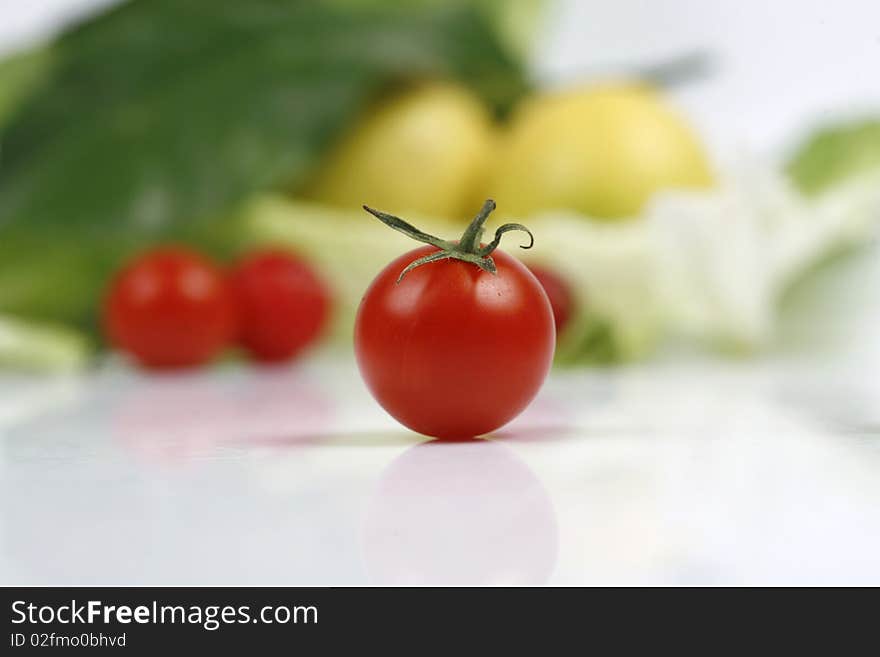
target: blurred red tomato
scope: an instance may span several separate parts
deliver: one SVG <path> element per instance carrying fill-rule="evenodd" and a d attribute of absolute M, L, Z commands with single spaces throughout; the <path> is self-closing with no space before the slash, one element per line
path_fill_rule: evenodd
<path fill-rule="evenodd" d="M 520 261 L 499 250 L 491 252 L 498 272 L 494 275 L 466 261 L 447 259 L 416 268 L 398 283 L 400 272 L 412 262 L 438 251 L 431 245 L 410 251 L 393 261 L 380 272 L 365 293 L 355 322 L 355 350 L 359 368 L 369 390 L 387 412 L 413 431 L 440 438 L 456 438 L 476 436 L 492 432 L 516 417 L 535 397 L 551 367 L 555 343 L 551 308 L 538 282 Z"/>
<path fill-rule="evenodd" d="M 542 285 L 550 301 L 555 323 L 557 337 L 561 334 L 573 313 L 575 304 L 573 295 L 569 284 L 557 273 L 547 268 L 536 265 L 529 265 L 529 269 Z"/>
<path fill-rule="evenodd" d="M 163 247 L 141 255 L 118 273 L 112 283 L 104 305 L 104 327 L 111 344 L 135 357 L 142 365 L 150 367 L 178 367 L 198 365 L 211 359 L 231 341 L 235 327 L 235 310 L 223 273 L 208 259 L 184 247 Z"/>
<path fill-rule="evenodd" d="M 231 288 L 238 308 L 239 326 L 238 340 L 255 359 L 266 362 L 274 362 L 290 359 L 318 338 L 327 321 L 330 307 L 330 296 L 328 288 L 308 264 L 294 255 L 278 250 L 266 250 L 253 253 L 236 265 L 230 276 Z"/>

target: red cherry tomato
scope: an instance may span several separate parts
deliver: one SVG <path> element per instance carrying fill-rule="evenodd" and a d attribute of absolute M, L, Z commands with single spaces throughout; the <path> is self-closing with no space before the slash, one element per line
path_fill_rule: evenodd
<path fill-rule="evenodd" d="M 231 274 L 230 279 L 239 314 L 239 341 L 256 359 L 266 362 L 282 361 L 293 357 L 317 338 L 326 324 L 330 303 L 329 291 L 309 265 L 295 256 L 282 251 L 268 250 L 252 254 L 239 263 Z"/>
<path fill-rule="evenodd" d="M 557 336 L 561 334 L 570 319 L 574 309 L 575 301 L 568 282 L 555 272 L 542 266 L 529 265 L 530 270 L 542 285 L 549 299 L 553 312 Z"/>
<path fill-rule="evenodd" d="M 454 259 L 435 261 L 410 270 L 398 284 L 400 272 L 415 260 L 438 250 L 430 245 L 402 255 L 380 272 L 365 294 L 356 318 L 355 341 L 357 361 L 365 382 L 377 401 L 396 419 L 414 431 L 443 439 L 476 436 L 498 429 L 519 414 L 536 395 L 551 366 L 556 341 L 551 306 L 539 282 L 520 261 L 498 250 L 491 254 L 498 272 L 493 275 L 472 263 Z"/>
<path fill-rule="evenodd" d="M 112 283 L 104 305 L 104 326 L 111 343 L 134 356 L 142 364 L 149 367 L 177 367 L 197 365 L 208 361 L 229 343 L 234 335 L 235 321 L 234 305 L 223 274 L 211 261 L 183 247 L 165 247 L 147 253 L 136 259 L 120 272 Z"/>

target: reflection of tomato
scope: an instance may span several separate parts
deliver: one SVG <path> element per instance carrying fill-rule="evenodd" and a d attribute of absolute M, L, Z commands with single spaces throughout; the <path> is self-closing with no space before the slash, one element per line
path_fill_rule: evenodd
<path fill-rule="evenodd" d="M 372 580 L 384 585 L 545 585 L 553 570 L 558 553 L 558 532 L 555 512 L 547 491 L 531 469 L 512 450 L 501 443 L 487 440 L 471 440 L 453 443 L 433 441 L 412 447 L 392 462 L 384 472 L 365 514 L 361 542 L 365 562 Z"/>
<path fill-rule="evenodd" d="M 234 308 L 223 273 L 212 263 L 200 255 L 182 247 L 166 247 L 144 254 L 119 273 L 112 284 L 104 306 L 104 320 L 109 339 L 114 345 L 131 354 L 143 365 L 154 367 L 175 367 L 201 364 L 209 360 L 228 344 L 234 333 Z"/>
<path fill-rule="evenodd" d="M 154 376 L 141 380 L 131 389 L 125 391 L 112 407 L 111 422 L 113 436 L 142 463 L 165 466 L 182 464 L 211 453 L 217 446 L 227 441 L 235 427 L 232 404 L 221 382 L 213 376 L 199 373 L 191 376 Z"/>
<path fill-rule="evenodd" d="M 299 369 L 247 369 L 245 378 L 220 378 L 214 374 L 170 375 L 143 379 L 119 398 L 112 408 L 112 430 L 114 437 L 141 461 L 153 464 L 172 465 L 189 463 L 228 445 L 283 444 L 305 444 L 327 434 L 333 419 L 332 407 L 318 384 Z"/>
<path fill-rule="evenodd" d="M 419 85 L 384 102 L 365 117 L 331 154 L 322 167 L 309 194 L 320 201 L 353 209 L 367 203 L 397 214 L 411 213 L 454 219 L 463 219 L 485 184 L 494 142 L 494 129 L 489 111 L 468 89 L 451 84 L 432 83 Z"/>
<path fill-rule="evenodd" d="M 329 293 L 327 288 L 308 264 L 295 256 L 282 251 L 267 250 L 252 253 L 236 266 L 230 276 L 230 283 L 236 301 L 239 318 L 239 341 L 257 359 L 263 361 L 279 361 L 291 358 L 313 342 L 318 336 L 326 321 L 329 307 Z"/>
<path fill-rule="evenodd" d="M 430 246 L 411 251 L 392 262 L 376 277 L 364 296 L 355 322 L 355 349 L 360 370 L 375 399 L 393 416 L 410 429 L 430 436 L 452 438 L 481 435 L 497 429 L 521 412 L 536 394 L 548 372 L 554 352 L 555 340 L 552 311 L 545 292 L 523 263 L 500 251 L 491 253 L 498 271 L 494 276 L 471 263 L 453 259 L 434 262 L 410 270 L 398 284 L 397 279 L 403 269 L 413 261 L 437 250 Z"/>
<path fill-rule="evenodd" d="M 561 334 L 573 312 L 575 303 L 571 289 L 567 281 L 554 271 L 546 267 L 535 265 L 529 265 L 529 269 L 542 285 L 549 299 L 553 312 L 557 336 Z"/>
<path fill-rule="evenodd" d="M 652 88 L 631 84 L 619 84 L 538 96 L 527 101 L 514 118 L 502 152 L 497 159 L 499 166 L 490 192 L 513 214 L 524 215 L 546 209 L 572 209 L 597 218 L 615 219 L 636 215 L 656 191 L 669 188 L 699 188 L 709 186 L 712 178 L 707 158 L 698 139 L 686 122 Z"/>

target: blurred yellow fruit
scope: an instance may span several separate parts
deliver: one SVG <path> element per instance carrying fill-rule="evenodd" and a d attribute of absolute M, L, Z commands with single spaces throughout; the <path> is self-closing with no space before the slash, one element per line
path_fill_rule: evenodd
<path fill-rule="evenodd" d="M 318 201 L 346 208 L 359 208 L 363 203 L 399 215 L 424 215 L 455 219 L 470 218 L 478 209 L 483 199 L 475 200 L 478 192 L 485 189 L 495 142 L 495 130 L 490 112 L 477 97 L 465 88 L 449 83 L 423 83 L 379 104 L 361 120 L 329 155 L 307 195 Z"/>
<path fill-rule="evenodd" d="M 647 86 L 623 83 L 612 85 L 547 94 L 526 101 L 514 117 L 504 145 L 497 157 L 496 173 L 489 190 L 506 214 L 524 216 L 541 209 L 572 209 L 596 218 L 615 219 L 637 215 L 655 191 L 668 188 L 702 188 L 712 184 L 710 166 L 699 141 L 684 119 L 665 103 L 660 94 Z"/>

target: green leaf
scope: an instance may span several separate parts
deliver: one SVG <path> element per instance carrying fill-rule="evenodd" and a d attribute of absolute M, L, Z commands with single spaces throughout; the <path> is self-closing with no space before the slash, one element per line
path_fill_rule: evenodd
<path fill-rule="evenodd" d="M 153 0 L 126 3 L 64 33 L 52 47 L 52 66 L 46 81 L 17 106 L 3 132 L 0 148 L 0 311 L 86 323 L 93 317 L 100 290 L 119 261 L 134 250 L 157 241 L 177 240 L 229 249 L 236 233 L 219 219 L 254 192 L 282 186 L 294 190 L 308 179 L 317 160 L 371 98 L 390 83 L 409 78 L 453 77 L 464 81 L 501 109 L 524 89 L 519 63 L 504 50 L 482 13 L 459 3 L 414 10 L 377 2 L 359 6 L 302 0 Z"/>
<path fill-rule="evenodd" d="M 838 184 L 872 170 L 880 170 L 880 120 L 876 118 L 838 124 L 824 128 L 816 132 L 797 148 L 787 164 L 787 171 L 791 179 L 802 192 L 809 195 L 818 195 Z"/>
<path fill-rule="evenodd" d="M 58 371 L 79 369 L 86 365 L 91 352 L 92 345 L 86 337 L 77 331 L 65 327 L 25 321 L 19 319 L 0 315 L 0 367 L 32 371 Z"/>
<path fill-rule="evenodd" d="M 553 268 L 570 281 L 576 297 L 575 312 L 557 345 L 557 362 L 566 365 L 604 365 L 633 361 L 650 353 L 660 337 L 664 326 L 652 303 L 654 277 L 649 253 L 640 245 L 650 231 L 642 224 L 633 224 L 622 229 L 592 222 L 581 216 L 565 219 L 546 215 L 528 217 L 529 228 L 535 235 L 535 250 L 540 252 L 539 263 L 552 263 Z M 251 245 L 288 248 L 306 256 L 333 288 L 335 295 L 331 335 L 342 344 L 351 344 L 355 316 L 366 285 L 390 261 L 412 248 L 412 240 L 402 231 L 390 231 L 379 221 L 366 219 L 364 212 L 330 207 L 273 195 L 264 195 L 255 198 L 241 208 L 241 218 Z M 425 232 L 442 235 L 450 233 L 450 225 L 440 218 L 411 217 Z M 518 257 L 532 254 L 511 246 Z"/>
<path fill-rule="evenodd" d="M 42 82 L 50 69 L 51 61 L 51 54 L 48 48 L 41 48 L 16 54 L 0 61 L 0 125 L 9 116 L 37 85 Z"/>

